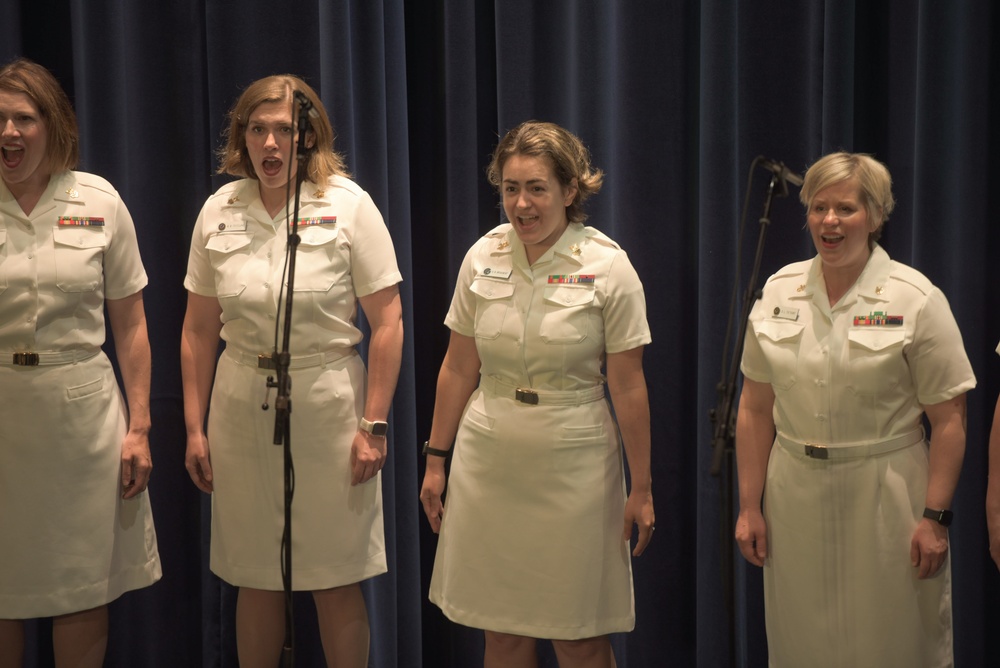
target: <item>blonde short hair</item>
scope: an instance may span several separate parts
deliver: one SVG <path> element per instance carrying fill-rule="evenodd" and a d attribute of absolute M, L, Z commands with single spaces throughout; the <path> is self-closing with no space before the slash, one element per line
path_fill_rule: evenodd
<path fill-rule="evenodd" d="M 880 237 L 883 226 L 894 208 L 895 204 L 891 189 L 891 176 L 885 165 L 867 154 L 859 153 L 837 152 L 822 157 L 809 168 L 805 175 L 803 184 L 800 190 L 800 200 L 809 211 L 813 199 L 819 192 L 830 186 L 852 179 L 857 181 L 860 194 L 860 199 L 873 225 L 873 229 L 869 236 L 869 244 L 874 243 Z"/>

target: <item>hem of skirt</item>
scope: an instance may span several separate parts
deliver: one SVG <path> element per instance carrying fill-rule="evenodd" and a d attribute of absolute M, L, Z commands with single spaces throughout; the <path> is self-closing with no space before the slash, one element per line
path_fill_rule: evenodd
<path fill-rule="evenodd" d="M 292 591 L 318 591 L 357 583 L 388 572 L 385 551 L 372 556 L 366 561 L 346 569 L 340 566 L 325 566 L 304 570 L 295 568 L 294 554 L 292 561 Z M 272 591 L 284 591 L 280 568 L 259 568 L 233 565 L 226 563 L 212 563 L 210 569 L 215 575 L 232 586 Z"/>
<path fill-rule="evenodd" d="M 162 569 L 158 556 L 153 555 L 147 562 L 116 573 L 108 579 L 69 591 L 60 590 L 41 594 L 0 594 L 0 618 L 9 619 L 29 619 L 51 617 L 79 612 L 107 605 L 128 592 L 148 587 L 162 578 Z"/>
<path fill-rule="evenodd" d="M 633 630 L 635 625 L 635 613 L 622 616 L 605 618 L 573 626 L 559 626 L 533 622 L 528 618 L 502 619 L 485 614 L 461 609 L 444 601 L 441 597 L 432 592 L 429 597 L 430 601 L 439 607 L 448 619 L 464 626 L 490 631 L 542 639 L 561 640 L 577 640 L 602 636 L 614 633 L 629 632 Z"/>

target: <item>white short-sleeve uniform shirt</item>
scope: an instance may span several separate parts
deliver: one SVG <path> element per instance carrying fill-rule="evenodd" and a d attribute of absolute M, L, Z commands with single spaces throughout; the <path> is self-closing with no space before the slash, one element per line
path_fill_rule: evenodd
<path fill-rule="evenodd" d="M 764 507 L 768 528 L 768 559 L 765 565 L 765 605 L 771 666 L 947 666 L 952 659 L 950 565 L 945 565 L 934 579 L 917 580 L 909 555 L 910 538 L 923 509 L 928 473 L 928 451 L 925 443 L 871 457 L 826 461 L 810 458 L 775 443 L 772 447 L 764 490 Z M 877 245 L 856 284 L 836 305 L 830 307 L 819 258 L 789 265 L 770 277 L 750 316 L 742 365 L 746 378 L 771 384 L 775 395 L 773 414 L 776 430 L 793 441 L 838 446 L 883 441 L 919 430 L 924 405 L 940 403 L 972 389 L 976 383 L 954 318 L 942 292 L 917 271 L 893 260 Z"/>
<path fill-rule="evenodd" d="M 151 585 L 162 575 L 147 491 L 125 502 L 120 499 L 120 460 L 127 415 L 110 361 L 100 349 L 105 340 L 104 299 L 121 299 L 139 292 L 147 284 L 132 219 L 115 189 L 105 179 L 88 173 L 67 171 L 52 176 L 43 195 L 27 216 L 1 180 L 0 184 L 0 473 L 0 618 L 28 618 L 70 613 L 106 604 L 126 591 Z M 35 352 L 43 362 L 38 366 L 12 366 L 14 352 Z"/>

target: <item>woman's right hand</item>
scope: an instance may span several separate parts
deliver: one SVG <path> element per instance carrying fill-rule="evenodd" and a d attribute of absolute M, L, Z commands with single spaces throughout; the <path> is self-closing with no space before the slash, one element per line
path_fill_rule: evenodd
<path fill-rule="evenodd" d="M 185 461 L 185 466 L 194 484 L 202 491 L 209 494 L 213 492 L 213 475 L 210 460 L 208 438 L 203 432 L 188 436 Z"/>
<path fill-rule="evenodd" d="M 442 496 L 445 486 L 445 480 L 444 459 L 436 457 L 428 457 L 425 473 L 420 493 L 420 499 L 426 516 L 434 533 L 439 533 L 443 516 L 443 509 Z"/>
<path fill-rule="evenodd" d="M 762 567 L 767 556 L 767 533 L 766 524 L 760 509 L 741 510 L 736 523 L 735 538 L 743 557 L 752 564 Z"/>

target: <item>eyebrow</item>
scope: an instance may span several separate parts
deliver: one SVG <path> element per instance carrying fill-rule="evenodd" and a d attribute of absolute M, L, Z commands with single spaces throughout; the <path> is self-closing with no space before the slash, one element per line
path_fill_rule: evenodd
<path fill-rule="evenodd" d="M 525 184 L 542 183 L 546 183 L 547 181 L 546 179 L 538 178 L 533 178 L 526 181 Z M 503 183 L 515 184 L 519 184 L 520 182 L 514 179 L 504 179 Z"/>

